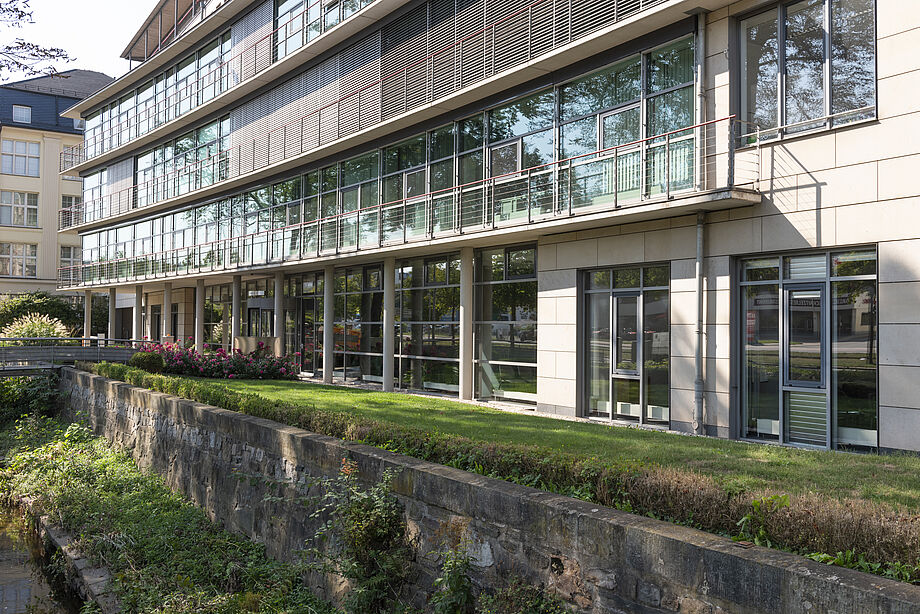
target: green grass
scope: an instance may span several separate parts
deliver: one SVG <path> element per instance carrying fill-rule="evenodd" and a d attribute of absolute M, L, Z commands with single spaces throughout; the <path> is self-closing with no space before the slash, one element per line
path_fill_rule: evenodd
<path fill-rule="evenodd" d="M 432 432 L 460 435 L 477 441 L 523 444 L 615 461 L 631 461 L 697 471 L 710 476 L 729 490 L 767 490 L 779 493 L 801 494 L 812 492 L 839 499 L 853 498 L 920 508 L 920 456 L 905 454 L 875 455 L 812 451 L 707 438 L 692 437 L 625 427 L 580 423 L 512 413 L 436 398 L 285 381 L 245 381 L 207 380 L 225 385 L 236 391 L 258 394 L 269 399 L 315 407 L 321 410 L 354 413 L 386 423 L 424 428 Z"/>

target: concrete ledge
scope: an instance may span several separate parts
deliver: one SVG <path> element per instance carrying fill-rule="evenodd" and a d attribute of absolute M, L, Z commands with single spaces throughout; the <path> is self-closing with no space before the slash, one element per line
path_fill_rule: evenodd
<path fill-rule="evenodd" d="M 920 587 L 818 563 L 798 556 L 758 547 L 745 547 L 726 538 L 396 454 L 361 444 L 351 443 L 258 418 L 145 390 L 65 367 L 60 386 L 70 394 L 70 410 L 87 414 L 94 431 L 130 451 L 140 466 L 162 473 L 170 486 L 206 509 L 211 517 L 265 545 L 270 555 L 289 560 L 317 528 L 303 508 L 287 501 L 265 501 L 266 480 L 241 480 L 241 473 L 289 483 L 291 492 L 312 494 L 314 478 L 335 475 L 345 457 L 357 463 L 361 478 L 373 482 L 388 468 L 399 472 L 393 487 L 406 508 L 410 529 L 419 544 L 412 595 L 421 604 L 438 572 L 436 559 L 425 555 L 435 551 L 438 530 L 447 520 L 467 519 L 473 542 L 475 584 L 481 588 L 501 586 L 512 573 L 556 592 L 581 613 L 684 613 L 791 614 L 842 613 L 920 614 Z M 314 588 L 329 598 L 335 590 L 318 579 Z"/>

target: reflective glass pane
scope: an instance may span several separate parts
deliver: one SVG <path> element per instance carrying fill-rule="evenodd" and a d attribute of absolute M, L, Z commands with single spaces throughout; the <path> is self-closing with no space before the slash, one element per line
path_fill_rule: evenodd
<path fill-rule="evenodd" d="M 744 133 L 753 132 L 759 129 L 778 127 L 778 83 L 779 61 L 778 38 L 778 14 L 775 9 L 743 21 L 741 26 L 742 46 L 741 68 L 742 72 L 742 99 L 743 119 L 753 125 L 742 127 Z"/>
<path fill-rule="evenodd" d="M 824 0 L 806 0 L 790 6 L 786 9 L 786 81 L 785 98 L 786 112 L 785 125 L 808 122 L 788 129 L 792 133 L 822 125 L 824 121 L 812 122 L 807 121 L 825 116 L 824 69 L 825 57 Z"/>
<path fill-rule="evenodd" d="M 560 158 L 564 159 L 579 156 L 597 151 L 597 123 L 594 116 L 563 125 L 560 129 Z"/>
<path fill-rule="evenodd" d="M 833 36 L 831 46 L 832 71 L 831 80 L 833 106 L 831 110 L 833 114 L 843 113 L 875 105 L 876 76 L 875 71 L 875 19 L 874 0 L 835 0 L 832 4 L 832 30 Z M 862 111 L 834 119 L 835 125 L 874 116 L 874 111 Z"/>
<path fill-rule="evenodd" d="M 874 250 L 869 250 L 865 251 L 858 251 L 840 252 L 831 254 L 832 275 L 836 277 L 842 277 L 864 275 L 875 275 L 877 271 L 876 255 Z"/>
<path fill-rule="evenodd" d="M 589 294 L 587 298 L 588 308 L 588 315 L 586 328 L 587 372 L 587 412 L 590 417 L 610 417 L 610 293 L 599 294 Z"/>
<path fill-rule="evenodd" d="M 553 123 L 555 95 L 553 90 L 549 89 L 501 107 L 490 112 L 489 131 L 490 142 L 498 141 L 549 126 Z"/>
<path fill-rule="evenodd" d="M 779 260 L 775 258 L 768 258 L 766 259 L 757 259 L 745 260 L 742 265 L 743 273 L 743 281 L 766 281 L 770 280 L 779 281 Z"/>
<path fill-rule="evenodd" d="M 631 108 L 608 115 L 603 118 L 603 146 L 605 149 L 625 144 L 632 143 L 640 139 L 640 109 L 636 107 Z"/>
<path fill-rule="evenodd" d="M 640 382 L 638 379 L 614 378 L 612 383 L 613 405 L 615 414 L 617 418 L 638 420 L 641 414 L 640 395 Z"/>
<path fill-rule="evenodd" d="M 637 296 L 618 296 L 614 298 L 616 306 L 615 321 L 616 344 L 615 371 L 636 371 L 638 367 L 638 348 L 637 337 L 638 325 Z"/>
<path fill-rule="evenodd" d="M 637 56 L 603 70 L 563 86 L 561 90 L 560 115 L 562 119 L 573 118 L 604 110 L 640 98 L 640 58 Z"/>
<path fill-rule="evenodd" d="M 743 432 L 745 437 L 772 439 L 779 439 L 779 393 L 781 384 L 779 374 L 779 287 L 775 285 L 742 287 L 742 295 L 744 336 L 742 344 L 742 374 Z"/>
<path fill-rule="evenodd" d="M 823 370 L 822 357 L 824 339 L 822 321 L 823 292 L 819 289 L 793 289 L 787 291 L 788 344 L 787 353 L 787 380 L 791 383 L 817 385 L 821 383 Z"/>
<path fill-rule="evenodd" d="M 650 290 L 643 293 L 643 361 L 646 403 L 646 419 L 655 422 L 668 422 L 670 417 L 669 410 L 669 360 L 670 354 L 669 331 L 669 290 Z"/>
<path fill-rule="evenodd" d="M 835 438 L 838 445 L 877 447 L 877 414 L 878 396 L 877 385 L 878 341 L 876 284 L 874 280 L 861 281 L 838 281 L 832 283 L 833 302 L 832 339 L 832 371 L 836 417 L 836 431 Z"/>
<path fill-rule="evenodd" d="M 513 142 L 508 144 L 492 148 L 490 152 L 490 173 L 492 177 L 513 173 L 518 170 L 518 142 Z"/>

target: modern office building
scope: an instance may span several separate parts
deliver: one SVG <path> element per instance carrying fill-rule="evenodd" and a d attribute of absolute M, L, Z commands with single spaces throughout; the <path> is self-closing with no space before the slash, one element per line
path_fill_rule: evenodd
<path fill-rule="evenodd" d="M 260 340 L 298 356 L 304 372 L 328 382 L 362 382 L 532 407 L 534 411 L 737 438 L 834 449 L 920 449 L 920 226 L 917 222 L 920 109 L 920 12 L 896 0 L 266 0 L 163 0 L 123 52 L 137 67 L 66 113 L 86 122 L 85 142 L 62 155 L 62 172 L 84 177 L 84 200 L 64 212 L 61 229 L 82 236 L 82 263 L 60 269 L 61 286 L 128 302 L 135 338 L 191 337 L 198 346 L 251 348 Z"/>
<path fill-rule="evenodd" d="M 113 80 L 104 74 L 85 70 L 72 70 L 59 74 L 0 84 L 0 296 L 37 290 L 57 291 L 58 268 L 77 265 L 81 262 L 79 234 L 75 231 L 58 232 L 60 211 L 80 204 L 82 197 L 82 181 L 78 175 L 59 174 L 59 161 L 61 152 L 82 142 L 82 120 L 62 117 L 60 113 Z"/>

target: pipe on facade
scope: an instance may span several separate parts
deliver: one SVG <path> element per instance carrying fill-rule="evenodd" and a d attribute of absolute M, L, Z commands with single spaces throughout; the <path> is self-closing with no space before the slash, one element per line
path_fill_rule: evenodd
<path fill-rule="evenodd" d="M 695 363 L 696 375 L 694 385 L 695 400 L 693 428 L 697 434 L 703 434 L 704 385 L 703 364 L 704 329 L 704 285 L 703 268 L 704 248 L 705 212 L 698 212 L 696 228 L 696 256 L 695 271 L 697 290 L 697 317 Z"/>

